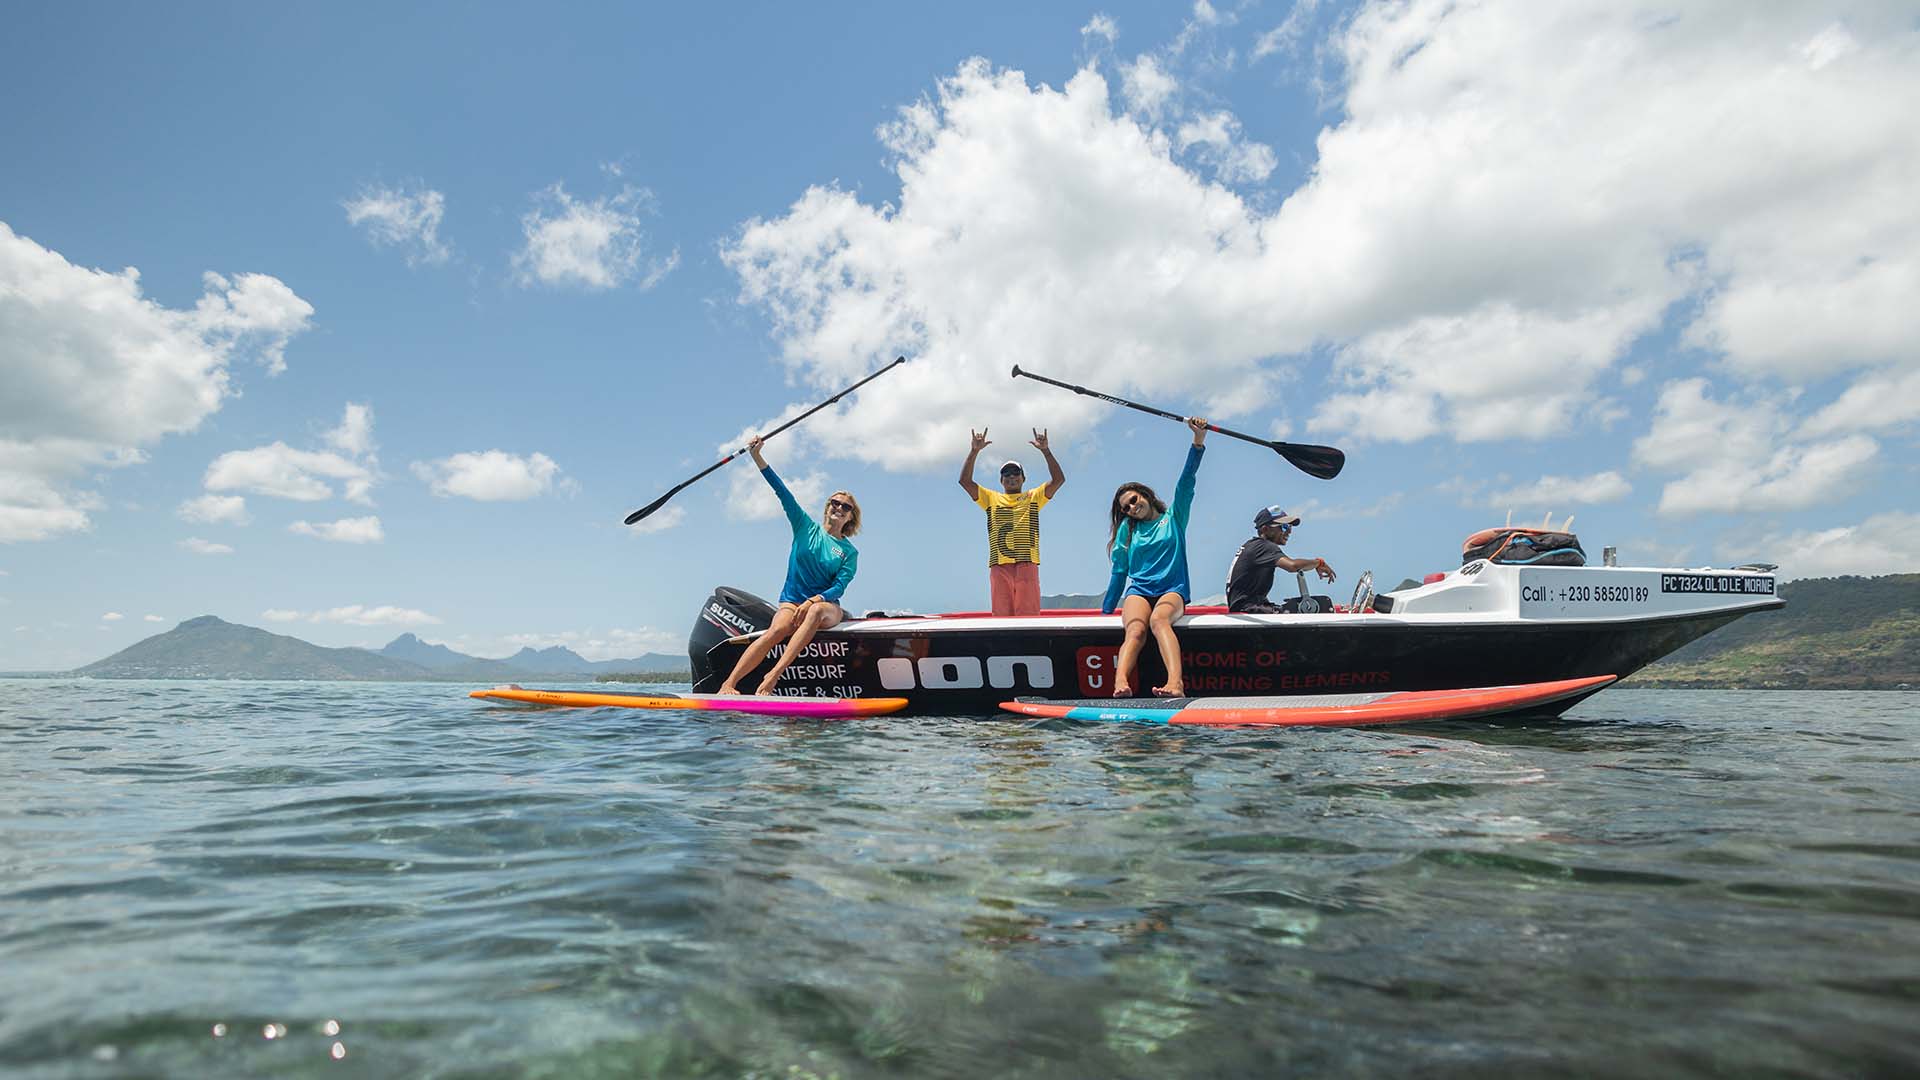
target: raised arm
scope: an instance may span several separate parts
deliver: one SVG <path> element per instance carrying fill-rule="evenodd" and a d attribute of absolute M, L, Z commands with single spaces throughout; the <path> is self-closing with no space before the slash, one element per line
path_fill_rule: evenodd
<path fill-rule="evenodd" d="M 1198 469 L 1204 450 L 1204 441 L 1207 431 L 1205 419 L 1195 417 L 1187 419 L 1187 425 L 1194 431 L 1193 441 L 1188 453 L 1181 475 L 1177 483 L 1173 502 L 1170 511 L 1183 528 L 1188 520 L 1192 501 L 1194 496 Z"/>
<path fill-rule="evenodd" d="M 1047 431 L 1035 428 L 1031 445 L 1041 452 L 1050 470 L 1050 479 L 1044 490 L 1045 498 L 1050 500 L 1056 496 L 1058 491 L 1065 481 L 1064 471 L 1052 452 L 1050 448 Z"/>
<path fill-rule="evenodd" d="M 970 430 L 970 450 L 962 466 L 959 477 L 959 484 L 971 499 L 978 500 L 978 486 L 973 477 L 978 455 L 990 442 L 986 437 L 988 428 L 975 433 Z"/>
<path fill-rule="evenodd" d="M 787 488 L 761 454 L 762 439 L 757 435 L 749 439 L 747 446 L 754 461 L 778 498 L 793 529 L 798 533 L 811 524 L 811 519 L 799 505 Z"/>

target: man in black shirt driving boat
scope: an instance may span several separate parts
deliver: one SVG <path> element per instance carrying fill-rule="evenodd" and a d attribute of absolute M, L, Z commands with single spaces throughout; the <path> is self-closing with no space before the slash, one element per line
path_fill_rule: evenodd
<path fill-rule="evenodd" d="M 1237 552 L 1231 568 L 1227 588 L 1229 610 L 1234 613 L 1280 613 L 1284 609 L 1268 600 L 1276 567 L 1291 573 L 1314 570 L 1321 579 L 1330 583 L 1335 580 L 1335 573 L 1323 558 L 1290 558 L 1282 548 L 1301 519 L 1296 515 L 1289 515 L 1280 506 L 1267 506 L 1258 511 L 1254 518 L 1255 536 L 1244 543 Z"/>

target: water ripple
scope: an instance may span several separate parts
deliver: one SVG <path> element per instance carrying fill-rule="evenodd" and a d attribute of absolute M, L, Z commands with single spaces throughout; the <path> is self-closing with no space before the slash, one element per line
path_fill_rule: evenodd
<path fill-rule="evenodd" d="M 347 1066 L 366 1075 L 947 1076 L 1375 1075 L 1391 1071 L 1700 1075 L 1911 1074 L 1920 1064 L 1911 1033 L 1920 940 L 1920 736 L 1907 695 L 1608 691 L 1561 720 L 1356 731 L 1209 731 L 939 718 L 810 724 L 698 714 L 480 707 L 445 686 L 0 681 L 0 737 L 8 741 L 0 840 L 0 1071 L 33 1076 L 293 1075 Z"/>

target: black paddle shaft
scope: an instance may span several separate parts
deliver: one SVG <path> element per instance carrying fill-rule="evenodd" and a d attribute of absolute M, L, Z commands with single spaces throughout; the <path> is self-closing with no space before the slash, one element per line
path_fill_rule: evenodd
<path fill-rule="evenodd" d="M 1208 423 L 1208 429 L 1217 433 L 1270 448 L 1308 475 L 1321 479 L 1332 479 L 1340 473 L 1345 463 L 1345 453 L 1333 447 L 1308 444 L 1297 444 L 1265 439 Z M 1012 377 L 1024 377 L 1156 416 L 1183 422 L 1188 418 L 1181 415 L 1026 371 L 1015 364 L 1012 369 Z"/>
<path fill-rule="evenodd" d="M 748 452 L 745 446 L 731 452 L 712 465 L 670 489 L 663 495 L 646 506 L 628 515 L 624 520 L 625 524 L 632 525 L 653 513 L 679 492 L 725 465 L 739 456 Z M 857 382 L 760 437 L 764 441 L 790 428 L 896 367 L 906 362 L 906 358 L 902 356 Z"/>

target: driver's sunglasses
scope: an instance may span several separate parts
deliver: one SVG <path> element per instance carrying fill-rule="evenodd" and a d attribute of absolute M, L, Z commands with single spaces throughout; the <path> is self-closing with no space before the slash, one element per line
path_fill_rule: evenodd
<path fill-rule="evenodd" d="M 852 513 L 854 508 L 851 504 L 837 499 L 828 500 L 827 507 L 829 511 L 838 511 L 844 513 Z"/>

